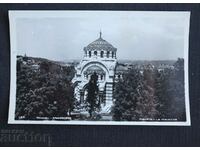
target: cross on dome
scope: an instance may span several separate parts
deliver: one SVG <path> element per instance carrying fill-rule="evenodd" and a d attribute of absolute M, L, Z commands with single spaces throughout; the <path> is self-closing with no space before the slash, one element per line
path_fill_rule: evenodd
<path fill-rule="evenodd" d="M 102 37 L 102 33 L 100 29 L 100 39 Z"/>

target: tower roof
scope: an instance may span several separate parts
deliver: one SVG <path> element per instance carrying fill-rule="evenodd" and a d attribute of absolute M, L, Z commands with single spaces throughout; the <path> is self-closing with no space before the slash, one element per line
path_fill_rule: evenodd
<path fill-rule="evenodd" d="M 92 50 L 90 51 L 95 50 L 99 50 L 102 51 L 100 50 L 109 51 L 114 51 L 118 50 L 114 47 L 108 42 L 102 38 L 102 33 L 100 30 L 100 35 L 98 39 L 94 41 L 84 48 L 84 50 Z"/>

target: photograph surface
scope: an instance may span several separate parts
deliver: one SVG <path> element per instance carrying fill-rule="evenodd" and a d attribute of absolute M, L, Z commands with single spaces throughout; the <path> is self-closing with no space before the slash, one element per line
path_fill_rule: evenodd
<path fill-rule="evenodd" d="M 9 124 L 71 124 L 94 125 L 171 125 L 178 126 L 190 124 L 188 73 L 188 59 L 189 37 L 190 12 L 178 11 L 100 11 L 9 11 L 11 51 L 11 80 L 10 91 Z"/>

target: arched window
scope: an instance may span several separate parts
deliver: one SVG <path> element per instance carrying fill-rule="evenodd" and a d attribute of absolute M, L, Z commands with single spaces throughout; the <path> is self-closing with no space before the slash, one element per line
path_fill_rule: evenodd
<path fill-rule="evenodd" d="M 112 52 L 112 59 L 114 56 L 114 52 Z"/>
<path fill-rule="evenodd" d="M 91 57 L 91 51 L 89 51 L 89 57 Z"/>
<path fill-rule="evenodd" d="M 94 55 L 97 56 L 97 51 L 94 51 Z"/>
<path fill-rule="evenodd" d="M 120 77 L 120 73 L 118 76 L 119 80 L 121 76 Z"/>
<path fill-rule="evenodd" d="M 87 51 L 85 51 L 85 55 L 87 58 Z"/>
<path fill-rule="evenodd" d="M 105 51 L 101 51 L 101 58 L 103 58 L 104 52 Z"/>
<path fill-rule="evenodd" d="M 103 75 L 101 75 L 101 80 L 103 80 Z"/>
<path fill-rule="evenodd" d="M 109 58 L 110 53 L 111 52 L 107 51 L 107 58 Z"/>

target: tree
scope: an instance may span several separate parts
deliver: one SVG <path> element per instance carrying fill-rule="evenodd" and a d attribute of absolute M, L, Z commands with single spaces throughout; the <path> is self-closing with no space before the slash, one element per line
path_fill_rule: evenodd
<path fill-rule="evenodd" d="M 138 118 L 138 117 L 135 113 L 137 98 L 138 91 L 137 90 L 140 85 L 142 77 L 138 69 L 132 69 L 127 73 L 123 75 L 123 79 L 120 79 L 118 83 L 115 84 L 114 91 L 114 97 L 116 100 L 115 99 L 113 110 L 112 109 L 113 115 L 113 119 L 118 121 L 123 120 L 137 120 Z"/>
<path fill-rule="evenodd" d="M 90 116 L 91 117 L 92 117 L 92 113 L 98 108 L 99 108 L 98 99 L 98 93 L 99 91 L 97 83 L 98 79 L 98 77 L 95 71 L 91 76 L 91 77 L 87 86 L 87 94 L 86 101 L 88 104 L 88 109 Z"/>
<path fill-rule="evenodd" d="M 146 69 L 145 71 L 144 69 L 142 81 L 138 88 L 138 94 L 137 99 L 136 108 L 135 112 L 138 117 L 138 118 L 148 120 L 148 119 L 153 120 L 157 119 L 159 113 L 157 109 L 158 104 L 159 106 L 159 102 L 156 98 L 155 91 L 155 70 L 153 69 Z"/>
<path fill-rule="evenodd" d="M 144 119 L 156 119 L 158 115 L 157 107 L 158 103 L 155 98 L 154 81 L 154 72 L 150 70 L 145 70 L 142 74 L 139 70 L 135 69 L 133 69 L 128 71 L 128 73 L 124 74 L 124 80 L 120 80 L 115 86 L 115 99 L 116 99 L 113 110 L 113 119 L 116 120 L 123 120 L 130 121 Z"/>
<path fill-rule="evenodd" d="M 40 69 L 35 71 L 32 67 L 32 64 L 28 64 L 23 60 L 18 59 L 17 64 L 17 96 L 15 118 L 18 119 L 22 118 L 31 120 L 33 119 L 37 119 L 37 117 L 47 117 L 50 119 L 53 117 L 63 117 L 68 116 L 73 109 L 74 98 L 73 95 L 73 88 L 71 84 L 71 79 L 73 76 L 74 69 L 70 67 L 62 67 L 53 63 L 49 61 L 43 60 L 40 64 Z"/>
<path fill-rule="evenodd" d="M 157 80 L 156 85 L 156 94 L 158 101 L 159 99 L 160 104 L 158 108 L 158 109 L 160 113 L 160 118 L 165 119 L 173 119 L 182 120 L 182 121 L 186 120 L 185 111 L 185 106 L 184 87 L 184 60 L 180 58 L 174 63 L 174 69 L 171 69 L 167 68 L 162 71 L 157 73 L 158 74 L 156 80 Z"/>

